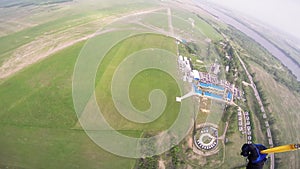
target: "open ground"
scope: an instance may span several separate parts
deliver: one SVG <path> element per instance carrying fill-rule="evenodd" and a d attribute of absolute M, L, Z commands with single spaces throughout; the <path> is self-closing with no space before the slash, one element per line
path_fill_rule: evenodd
<path fill-rule="evenodd" d="M 196 15 L 201 13 L 201 17 L 208 18 L 203 11 L 197 13 L 198 7 L 185 5 L 179 1 L 173 2 L 175 9 L 170 7 L 164 3 L 158 5 L 140 0 L 113 3 L 107 0 L 98 4 L 102 8 L 97 8 L 92 1 L 83 2 L 77 1 L 55 4 L 31 5 L 22 7 L 18 6 L 1 8 L 0 31 L 0 109 L 0 168 L 101 168 L 105 169 L 116 168 L 134 168 L 137 160 L 119 157 L 106 152 L 93 143 L 81 128 L 73 108 L 72 93 L 72 75 L 77 57 L 86 40 L 94 36 L 94 32 L 121 17 L 134 16 L 140 20 L 139 24 L 163 34 L 171 30 L 171 34 L 179 34 L 183 35 L 176 38 L 198 41 L 201 50 L 199 58 L 207 63 L 213 62 L 218 56 L 208 42 L 221 40 L 222 36 L 209 24 Z M 118 65 L 125 57 L 137 51 L 149 48 L 162 48 L 176 55 L 178 50 L 174 38 L 155 34 L 144 34 L 129 38 L 115 45 L 107 54 L 104 61 L 99 66 L 95 85 L 98 104 L 105 109 L 104 115 L 115 129 L 128 136 L 139 137 L 148 132 L 154 134 L 171 126 L 178 114 L 179 104 L 175 102 L 175 97 L 180 95 L 175 80 L 168 74 L 156 69 L 148 69 L 137 74 L 130 85 L 129 95 L 133 105 L 139 110 L 143 111 L 150 107 L 148 98 L 149 92 L 155 89 L 160 89 L 165 92 L 168 100 L 166 110 L 156 121 L 145 125 L 131 122 L 121 116 L 115 108 L 111 99 L 110 85 L 112 76 Z M 299 139 L 297 135 L 299 118 L 298 113 L 300 103 L 299 94 L 294 92 L 275 81 L 271 75 L 258 65 L 249 61 L 252 70 L 268 95 L 269 110 L 277 119 L 277 129 L 282 130 L 280 137 L 283 145 Z M 185 152 L 181 151 L 177 157 L 183 157 L 189 168 L 195 167 L 210 168 L 217 167 L 228 168 L 241 166 L 245 164 L 239 154 L 241 145 L 245 142 L 245 137 L 239 133 L 236 119 L 229 122 L 230 135 L 223 138 L 229 140 L 217 155 L 209 157 L 201 157 L 191 154 L 187 157 Z M 197 119 L 197 123 L 205 122 L 210 113 L 217 113 L 219 119 L 222 115 L 219 110 L 208 111 L 214 106 L 210 99 L 205 101 L 201 100 L 202 104 Z M 291 168 L 299 168 L 298 160 L 299 152 L 293 152 L 287 158 L 285 154 L 276 156 L 283 163 L 279 167 L 285 168 L 288 163 Z M 256 140 L 263 143 L 267 141 L 262 131 L 258 118 L 254 116 Z M 167 153 L 160 156 L 159 166 L 166 169 L 172 161 Z M 268 66 L 284 71 L 280 64 L 272 59 L 273 64 Z M 219 133 L 224 132 L 225 122 L 219 122 Z M 184 140 L 179 146 L 188 153 L 188 149 Z M 28 19 L 32 14 L 27 12 L 32 10 L 35 15 Z M 176 58 L 174 58 L 174 68 L 176 72 Z M 91 10 L 82 10 L 86 7 Z M 260 60 L 268 60 L 267 57 Z M 183 9 L 178 10 L 178 6 Z M 233 112 L 228 113 L 233 116 Z"/>

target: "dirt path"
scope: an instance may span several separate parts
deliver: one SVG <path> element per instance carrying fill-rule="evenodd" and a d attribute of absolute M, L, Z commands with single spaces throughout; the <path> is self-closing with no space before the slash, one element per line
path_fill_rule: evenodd
<path fill-rule="evenodd" d="M 88 39 L 94 36 L 92 35 L 88 35 L 88 36 L 72 41 L 64 44 L 55 48 L 50 49 L 50 50 L 43 54 L 37 55 L 39 56 L 34 56 L 30 55 L 31 53 L 22 57 L 15 57 L 5 62 L 0 68 L 0 78 L 2 79 L 7 77 L 21 70 L 29 65 L 30 65 L 37 62 L 38 61 L 47 57 L 48 56 L 57 52 L 64 49 L 77 43 Z"/>
<path fill-rule="evenodd" d="M 163 160 L 161 158 L 158 163 L 159 165 L 159 169 L 165 169 L 165 165 Z"/>
<path fill-rule="evenodd" d="M 224 140 L 226 135 L 226 134 L 229 124 L 230 123 L 226 122 L 226 125 L 223 133 L 222 136 L 221 135 L 218 139 Z"/>
<path fill-rule="evenodd" d="M 172 9 L 168 8 L 168 22 L 169 30 L 171 34 L 171 36 L 174 36 L 174 30 L 172 22 L 172 15 L 171 10 Z"/>

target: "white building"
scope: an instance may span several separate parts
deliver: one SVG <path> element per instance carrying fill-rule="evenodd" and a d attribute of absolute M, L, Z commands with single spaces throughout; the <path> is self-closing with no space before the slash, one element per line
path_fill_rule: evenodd
<path fill-rule="evenodd" d="M 199 71 L 195 70 L 191 71 L 193 72 L 194 79 L 198 81 L 200 80 L 200 76 Z"/>
<path fill-rule="evenodd" d="M 178 61 L 179 63 L 183 63 L 184 59 L 183 61 L 183 56 L 181 55 L 178 57 Z"/>

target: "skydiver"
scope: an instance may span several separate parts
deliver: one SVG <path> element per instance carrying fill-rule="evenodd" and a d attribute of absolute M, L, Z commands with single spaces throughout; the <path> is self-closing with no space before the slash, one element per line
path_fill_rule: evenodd
<path fill-rule="evenodd" d="M 244 144 L 241 149 L 242 150 L 241 155 L 248 158 L 248 163 L 246 169 L 263 169 L 264 163 L 266 162 L 267 158 L 267 154 L 261 154 L 261 151 L 266 149 L 266 147 L 260 144 Z"/>

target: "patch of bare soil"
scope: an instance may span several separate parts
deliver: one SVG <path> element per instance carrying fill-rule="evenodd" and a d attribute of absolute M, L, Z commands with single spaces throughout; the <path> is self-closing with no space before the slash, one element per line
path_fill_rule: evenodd
<path fill-rule="evenodd" d="M 165 169 L 165 167 L 166 169 L 165 164 L 164 162 L 161 158 L 158 163 L 159 165 L 159 169 Z"/>
<path fill-rule="evenodd" d="M 62 31 L 56 32 L 55 31 L 49 32 L 45 32 L 44 35 L 39 37 L 35 40 L 29 43 L 22 46 L 14 51 L 11 57 L 3 63 L 0 67 L 0 79 L 4 79 L 28 66 L 41 60 L 57 52 L 73 45 L 79 42 L 84 41 L 96 35 L 89 32 L 94 32 L 98 30 L 106 24 L 113 22 L 118 19 L 131 16 L 136 15 L 144 14 L 156 11 L 157 10 L 161 10 L 161 8 L 156 8 L 152 9 L 140 11 L 132 11 L 124 15 L 120 16 L 111 16 L 103 19 L 80 25 L 80 26 L 70 28 Z"/>

